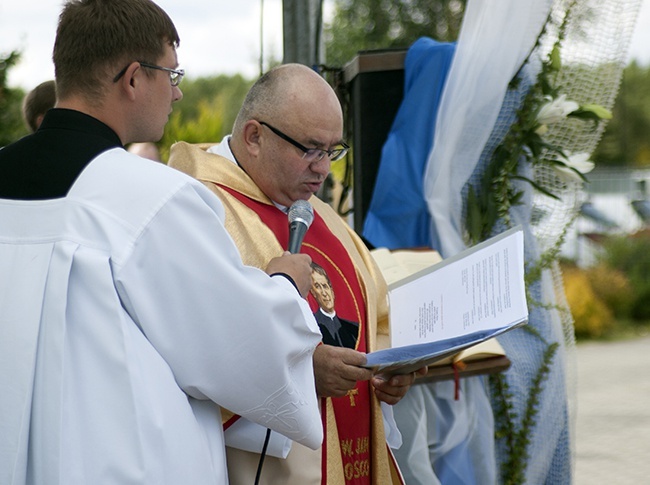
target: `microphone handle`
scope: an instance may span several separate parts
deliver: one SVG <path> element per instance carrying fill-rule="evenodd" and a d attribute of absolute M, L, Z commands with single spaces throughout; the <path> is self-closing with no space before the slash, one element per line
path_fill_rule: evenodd
<path fill-rule="evenodd" d="M 297 220 L 290 223 L 289 228 L 289 238 L 288 251 L 292 254 L 298 254 L 300 250 L 303 240 L 308 228 L 306 224 L 302 221 Z"/>

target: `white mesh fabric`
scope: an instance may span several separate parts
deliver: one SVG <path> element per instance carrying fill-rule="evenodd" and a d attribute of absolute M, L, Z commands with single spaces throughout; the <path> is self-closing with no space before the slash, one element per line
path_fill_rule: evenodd
<path fill-rule="evenodd" d="M 434 137 L 434 147 L 430 155 L 424 179 L 424 192 L 433 222 L 432 234 L 436 247 L 445 258 L 461 251 L 465 246 L 462 236 L 462 206 L 461 190 L 474 170 L 484 146 L 487 142 L 502 104 L 508 84 L 515 75 L 534 44 L 548 14 L 552 0 L 468 0 L 455 54 L 440 105 Z"/>
<path fill-rule="evenodd" d="M 567 97 L 581 103 L 594 103 L 611 109 L 617 92 L 639 6 L 641 0 L 513 1 L 469 0 L 454 60 L 440 107 L 434 144 L 425 178 L 425 192 L 432 219 L 432 237 L 445 258 L 464 249 L 463 214 L 469 184 L 476 188 L 494 149 L 507 132 L 529 84 L 535 80 L 540 58 L 545 58 L 558 37 L 558 30 L 549 29 L 538 51 L 523 73 L 523 80 L 518 92 L 507 92 L 507 85 L 530 50 L 549 11 L 555 19 L 562 19 L 570 2 L 574 3 L 561 48 L 563 65 L 556 83 Z M 573 323 L 568 312 L 559 267 L 554 262 L 530 288 L 532 300 L 543 305 L 531 305 L 529 326 L 536 330 L 539 337 L 523 330 L 513 330 L 500 339 L 513 363 L 505 378 L 511 390 L 514 411 L 521 419 L 529 395 L 531 379 L 537 374 L 546 346 L 554 342 L 560 345 L 539 399 L 536 423 L 528 435 L 529 441 L 525 483 L 569 483 L 571 479 L 572 434 L 575 415 L 575 380 Z M 526 260 L 534 264 L 544 252 L 555 246 L 575 217 L 584 196 L 581 183 L 561 181 L 547 166 L 540 166 L 533 171 L 532 167 L 521 167 L 520 174 L 530 177 L 561 199 L 555 200 L 535 191 L 525 181 L 516 185 L 526 193 L 522 204 L 510 210 L 512 224 L 523 224 L 526 237 Z M 568 120 L 551 127 L 545 138 L 568 153 L 592 152 L 601 136 L 604 122 L 595 131 L 591 122 Z M 508 459 L 507 450 L 501 445 L 496 451 L 499 465 Z M 506 228 L 502 223 L 493 229 L 494 235 Z"/>

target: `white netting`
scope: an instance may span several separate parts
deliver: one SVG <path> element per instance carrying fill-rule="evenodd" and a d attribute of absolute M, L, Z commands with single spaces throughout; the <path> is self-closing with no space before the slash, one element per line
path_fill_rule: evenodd
<path fill-rule="evenodd" d="M 572 435 L 575 419 L 575 377 L 573 324 L 565 299 L 561 272 L 556 262 L 542 273 L 541 280 L 530 287 L 532 298 L 540 304 L 531 308 L 530 323 L 540 337 L 512 332 L 500 339 L 514 364 L 505 377 L 513 394 L 511 401 L 516 414 L 521 417 L 527 405 L 530 381 L 538 371 L 546 345 L 557 341 L 560 345 L 539 399 L 537 424 L 530 433 L 529 457 L 525 474 L 526 483 L 564 483 L 567 478 L 567 465 L 571 460 L 569 454 L 574 444 L 562 428 L 567 424 Z M 630 39 L 641 0 L 579 0 L 575 2 L 555 0 L 551 13 L 557 26 L 561 23 L 569 4 L 574 4 L 570 11 L 561 50 L 563 64 L 555 85 L 561 87 L 561 94 L 581 104 L 592 103 L 611 109 L 617 93 Z M 565 182 L 548 165 L 542 164 L 535 168 L 521 167 L 520 174 L 530 177 L 560 199 L 554 200 L 524 183 L 516 185 L 526 193 L 523 204 L 510 210 L 513 224 L 523 224 L 526 235 L 526 258 L 529 263 L 538 261 L 545 251 L 558 247 L 559 242 L 574 219 L 584 198 L 581 182 Z M 513 122 L 515 113 L 539 69 L 539 59 L 547 56 L 558 37 L 558 30 L 550 26 L 532 62 L 523 70 L 523 80 L 518 90 L 507 93 L 496 124 L 473 173 L 463 191 L 465 201 L 469 185 L 477 187 L 492 153 Z M 593 152 L 605 127 L 605 123 L 594 126 L 593 122 L 569 119 L 552 126 L 544 138 L 568 153 Z M 496 451 L 501 464 L 508 459 L 506 447 L 502 446 Z M 494 233 L 502 232 L 504 224 L 499 224 Z M 566 401 L 566 411 L 557 406 Z"/>
<path fill-rule="evenodd" d="M 616 97 L 641 1 L 637 0 L 589 0 L 577 3 L 568 24 L 562 51 L 567 68 L 560 70 L 558 81 L 567 97 L 581 103 L 595 103 L 612 109 Z M 538 194 L 534 198 L 533 207 L 548 212 L 549 217 L 541 219 L 534 227 L 534 232 L 542 251 L 552 247 L 576 215 L 584 196 L 581 185 L 564 185 L 543 165 L 535 172 L 535 179 L 545 187 L 550 187 L 553 193 L 563 194 L 559 202 Z M 606 123 L 601 123 L 595 131 L 592 123 L 570 120 L 560 126 L 551 129 L 547 136 L 550 141 L 573 153 L 585 152 L 592 153 L 601 137 Z M 577 408 L 575 393 L 576 372 L 573 364 L 575 340 L 571 313 L 567 310 L 559 313 L 563 328 L 566 347 L 569 351 L 566 375 L 571 432 L 575 437 L 575 415 Z M 559 265 L 552 266 L 556 303 L 559 307 L 568 309 Z M 572 447 L 575 452 L 575 441 Z"/>
<path fill-rule="evenodd" d="M 561 50 L 563 66 L 559 74 L 557 84 L 562 87 L 562 93 L 581 104 L 587 103 L 598 104 L 611 109 L 614 103 L 627 57 L 629 42 L 632 35 L 641 0 L 581 0 L 576 3 L 571 12 Z M 572 221 L 583 198 L 581 183 L 564 184 L 547 166 L 540 166 L 535 172 L 535 180 L 562 198 L 559 202 L 539 193 L 535 193 L 533 205 L 538 213 L 544 215 L 535 226 L 535 234 L 543 250 L 552 247 L 568 223 Z M 606 126 L 602 123 L 594 130 L 593 123 L 569 119 L 552 127 L 544 138 L 572 153 L 593 152 Z M 542 55 L 546 55 L 557 38 L 557 32 L 549 31 L 542 46 Z M 566 9 L 569 1 L 555 1 L 553 12 L 554 17 L 560 17 Z"/>

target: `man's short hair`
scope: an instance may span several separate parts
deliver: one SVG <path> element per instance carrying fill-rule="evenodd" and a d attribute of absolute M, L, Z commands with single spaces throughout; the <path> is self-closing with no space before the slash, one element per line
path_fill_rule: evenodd
<path fill-rule="evenodd" d="M 279 98 L 278 90 L 280 82 L 278 80 L 280 70 L 273 68 L 258 79 L 249 90 L 244 100 L 234 123 L 233 129 L 233 133 L 237 133 L 243 130 L 244 124 L 251 119 L 269 119 L 271 113 L 276 105 L 281 102 Z M 271 123 L 274 121 L 267 121 Z"/>
<path fill-rule="evenodd" d="M 49 80 L 40 84 L 30 91 L 23 99 L 22 110 L 23 118 L 29 129 L 33 132 L 37 130 L 40 124 L 39 116 L 44 115 L 47 111 L 55 106 L 56 102 L 56 86 L 54 80 Z"/>
<path fill-rule="evenodd" d="M 165 54 L 165 44 L 177 47 L 180 41 L 177 31 L 171 19 L 159 6 L 150 0 L 68 0 L 60 14 L 53 54 L 53 58 L 59 99 L 64 99 L 71 94 L 83 94 L 89 99 L 102 98 L 104 87 L 110 83 L 123 66 L 135 61 L 155 63 Z"/>
<path fill-rule="evenodd" d="M 331 289 L 332 285 L 332 284 L 330 279 L 325 269 L 321 266 L 314 262 L 310 264 L 312 271 L 320 274 L 325 277 L 326 280 L 330 287 Z"/>

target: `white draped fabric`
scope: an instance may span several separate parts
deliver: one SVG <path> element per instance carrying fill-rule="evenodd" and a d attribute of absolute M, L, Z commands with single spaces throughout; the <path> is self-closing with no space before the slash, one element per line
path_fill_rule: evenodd
<path fill-rule="evenodd" d="M 0 201 L 0 457 L 0 484 L 219 484 L 228 483 L 219 404 L 316 450 L 321 445 L 323 434 L 313 376 L 312 353 L 322 336 L 308 306 L 284 276 L 270 278 L 261 270 L 244 266 L 223 224 L 223 205 L 202 184 L 168 167 L 114 149 L 100 155 L 88 165 L 65 198 L 41 201 Z"/>
<path fill-rule="evenodd" d="M 508 85 L 533 47 L 551 8 L 553 0 L 468 0 L 454 58 L 440 105 L 433 145 L 424 179 L 424 192 L 433 222 L 432 230 L 434 245 L 445 258 L 460 252 L 465 246 L 462 235 L 462 213 L 463 207 L 462 190 L 476 166 L 499 113 Z"/>

